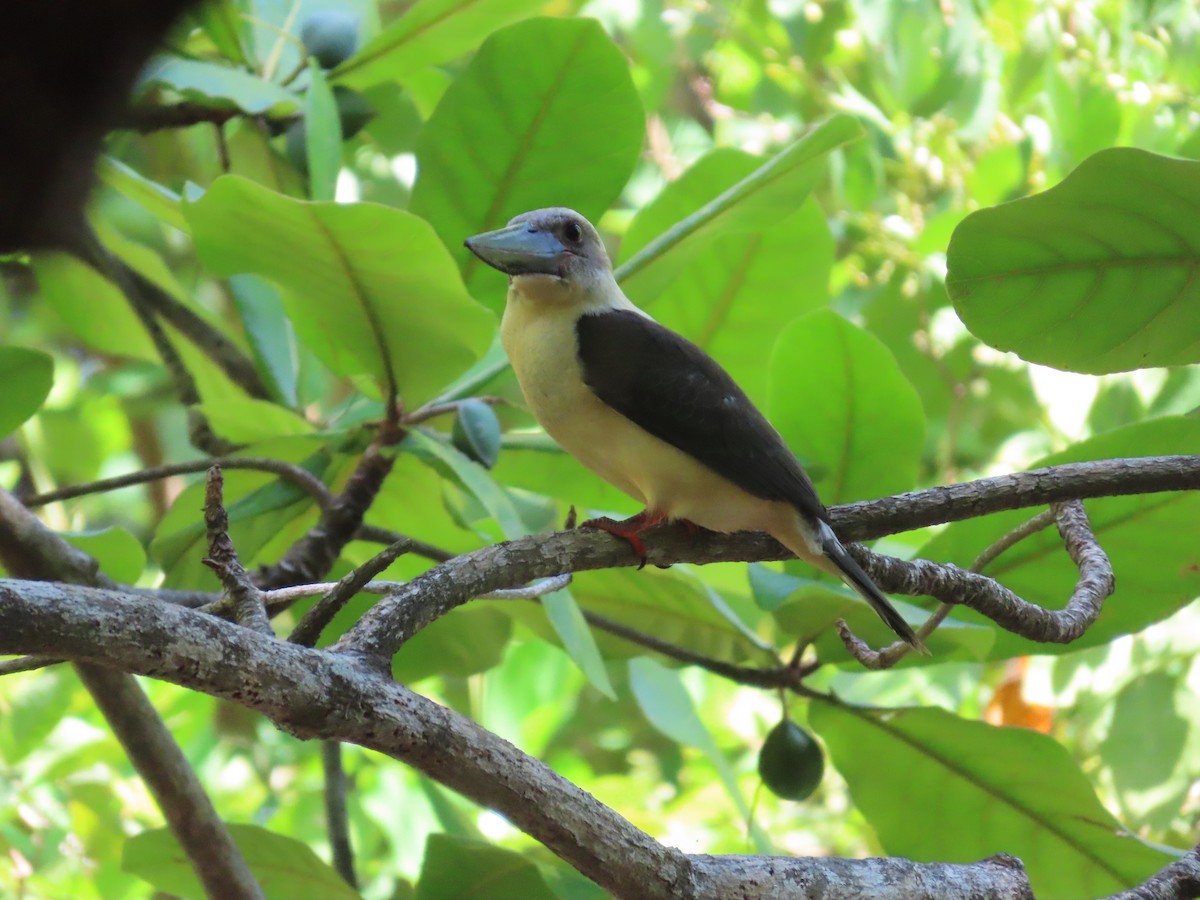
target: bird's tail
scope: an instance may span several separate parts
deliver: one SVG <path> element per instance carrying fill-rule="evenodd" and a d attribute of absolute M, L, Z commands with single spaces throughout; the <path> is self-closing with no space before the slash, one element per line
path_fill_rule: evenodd
<path fill-rule="evenodd" d="M 801 536 L 809 552 L 804 554 L 788 540 L 781 541 L 801 557 L 840 577 L 863 597 L 886 624 L 902 639 L 920 653 L 929 656 L 929 651 L 883 593 L 846 549 L 826 522 L 818 520 L 813 526 L 806 522 L 801 524 Z"/>

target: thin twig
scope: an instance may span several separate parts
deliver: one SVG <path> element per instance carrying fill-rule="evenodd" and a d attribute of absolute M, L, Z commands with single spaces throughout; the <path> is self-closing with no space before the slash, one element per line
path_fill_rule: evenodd
<path fill-rule="evenodd" d="M 407 539 L 411 541 L 410 553 L 438 562 L 445 562 L 458 554 L 414 538 L 407 538 L 399 532 L 372 525 L 362 524 L 355 534 L 355 539 L 387 545 L 394 543 L 399 540 Z"/>
<path fill-rule="evenodd" d="M 223 504 L 223 475 L 219 466 L 212 466 L 207 475 L 204 517 L 208 536 L 209 554 L 202 562 L 216 573 L 225 590 L 225 597 L 207 610 L 218 615 L 228 607 L 236 623 L 269 636 L 274 636 L 266 610 L 262 593 L 253 583 L 240 561 L 228 531 L 228 516 Z"/>
<path fill-rule="evenodd" d="M 287 640 L 306 646 L 314 646 L 325 628 L 352 597 L 361 591 L 373 577 L 387 568 L 400 556 L 408 552 L 410 542 L 402 540 L 395 543 L 349 573 L 332 586 L 324 596 L 306 612 Z M 265 596 L 273 613 L 285 608 L 295 601 L 291 596 L 279 601 L 279 591 Z"/>
<path fill-rule="evenodd" d="M 866 668 L 876 670 L 891 668 L 907 655 L 911 647 L 906 641 L 896 641 L 878 651 L 873 650 L 867 643 L 856 635 L 845 620 L 840 619 L 834 624 L 838 634 L 848 652 Z M 1013 529 L 984 549 L 969 568 L 969 572 L 978 573 L 1003 553 L 1024 539 L 1042 530 L 1055 520 L 1054 509 L 1047 509 Z M 917 631 L 917 637 L 923 643 L 942 624 L 954 607 L 953 603 L 943 602 Z"/>
<path fill-rule="evenodd" d="M 322 509 L 332 502 L 334 495 L 323 482 L 309 471 L 297 465 L 272 458 L 256 457 L 223 456 L 163 465 L 89 483 L 70 486 L 24 498 L 23 503 L 31 509 L 51 503 L 119 489 L 179 475 L 205 472 L 215 465 L 225 469 L 239 469 L 270 472 L 302 489 L 313 497 Z"/>
<path fill-rule="evenodd" d="M 7 675 L 36 670 L 64 662 L 61 658 L 34 656 L 22 656 L 8 660 L 0 661 L 0 677 Z"/>
<path fill-rule="evenodd" d="M 444 402 L 433 402 L 418 408 L 411 413 L 403 415 L 400 420 L 403 425 L 408 426 L 419 424 L 438 416 L 456 412 L 465 400 L 462 399 Z M 474 399 L 489 405 L 499 405 L 507 402 L 503 397 L 487 395 L 475 398 L 464 398 L 468 399 Z"/>
<path fill-rule="evenodd" d="M 171 104 L 140 104 L 127 108 L 112 126 L 117 129 L 149 133 L 162 129 L 185 128 L 204 123 L 223 124 L 233 118 L 243 114 L 241 110 L 234 108 L 216 108 L 193 102 L 182 102 Z"/>
<path fill-rule="evenodd" d="M 330 843 L 334 868 L 353 889 L 358 887 L 354 864 L 353 850 L 350 838 L 347 801 L 348 787 L 342 761 L 341 742 L 334 740 L 323 740 L 321 744 L 321 754 L 324 779 L 324 804 L 328 836 Z"/>

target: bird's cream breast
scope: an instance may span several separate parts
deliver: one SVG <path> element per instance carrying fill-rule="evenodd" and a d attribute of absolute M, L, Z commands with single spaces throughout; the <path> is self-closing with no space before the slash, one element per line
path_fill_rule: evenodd
<path fill-rule="evenodd" d="M 576 320 L 579 314 L 569 306 L 553 306 L 510 295 L 502 321 L 501 338 L 529 408 L 551 437 L 592 471 L 646 506 L 673 518 L 685 518 L 714 531 L 771 530 L 778 515 L 791 520 L 795 512 L 785 504 L 768 503 L 755 498 L 676 448 L 655 437 L 599 400 L 585 384 L 577 349 Z"/>

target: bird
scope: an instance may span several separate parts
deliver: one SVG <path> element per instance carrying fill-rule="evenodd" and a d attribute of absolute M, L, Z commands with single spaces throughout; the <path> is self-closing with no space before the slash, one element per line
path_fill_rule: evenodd
<path fill-rule="evenodd" d="M 796 556 L 841 579 L 858 592 L 892 630 L 913 648 L 927 653 L 918 637 L 838 538 L 810 478 L 778 432 L 731 377 L 705 350 L 654 320 L 626 297 L 614 277 L 612 265 L 598 232 L 586 218 L 572 209 L 557 207 L 529 211 L 512 218 L 505 227 L 466 238 L 465 247 L 487 265 L 509 276 L 500 337 L 529 409 L 547 433 L 582 464 L 645 507 L 641 513 L 620 522 L 606 517 L 582 523 L 625 539 L 645 564 L 646 552 L 641 533 L 659 522 L 674 521 L 716 532 L 761 531 L 771 535 Z"/>

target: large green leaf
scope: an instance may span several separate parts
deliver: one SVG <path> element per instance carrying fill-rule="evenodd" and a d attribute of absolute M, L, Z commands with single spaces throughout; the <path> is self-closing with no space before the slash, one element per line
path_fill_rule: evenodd
<path fill-rule="evenodd" d="M 370 374 L 386 386 L 393 383 L 408 405 L 427 398 L 486 350 L 495 321 L 466 294 L 450 257 L 427 223 L 408 213 L 368 203 L 345 205 L 294 200 L 233 175 L 218 179 L 198 201 L 186 204 L 186 213 L 202 261 L 217 274 L 225 276 L 249 272 L 264 275 L 285 289 L 284 303 L 299 337 L 332 369 L 342 375 Z"/>
<path fill-rule="evenodd" d="M 228 823 L 226 827 L 268 900 L 358 900 L 360 894 L 349 886 L 329 864 L 320 859 L 306 843 L 254 825 Z M 121 864 L 124 871 L 138 875 L 160 890 L 190 898 L 205 897 L 204 888 L 196 876 L 186 855 L 169 829 L 161 828 L 143 831 L 125 841 Z"/>
<path fill-rule="evenodd" d="M 31 258 L 42 298 L 52 308 L 65 326 L 91 348 L 107 354 L 156 361 L 157 356 L 152 343 L 120 290 L 88 265 L 69 253 L 56 252 L 36 252 Z"/>
<path fill-rule="evenodd" d="M 145 176 L 119 160 L 109 156 L 103 156 L 97 162 L 97 175 L 102 182 L 137 203 L 144 209 L 166 224 L 183 231 L 187 228 L 181 209 L 181 201 L 179 195 Z"/>
<path fill-rule="evenodd" d="M 879 497 L 913 488 L 924 440 L 925 419 L 918 394 L 901 372 L 889 350 L 877 338 L 830 311 L 822 310 L 803 316 L 784 329 L 771 354 L 768 408 L 770 419 L 807 467 L 824 501 L 831 504 Z"/>
<path fill-rule="evenodd" d="M 1120 635 L 1137 632 L 1166 617 L 1200 594 L 1200 548 L 1194 538 L 1195 523 L 1200 520 L 1200 494 L 1191 491 L 1086 500 L 1085 506 L 1100 545 L 1111 558 L 1116 577 L 1116 592 L 1106 602 L 1098 621 L 1078 640 L 1068 645 L 1036 643 L 999 629 L 990 658 L 998 659 L 1031 654 L 1058 654 L 1104 643 Z M 1057 531 L 1051 527 L 1009 549 L 984 571 L 1027 600 L 1049 608 L 1061 608 L 1069 597 L 1079 574 L 1065 553 Z M 1154 420 L 1108 432 L 1039 461 L 1034 467 L 1107 458 L 1192 453 L 1200 446 L 1200 418 L 1174 417 Z M 1030 517 L 1034 510 L 1008 512 L 952 524 L 918 551 L 920 557 L 967 566 L 986 547 Z M 954 614 L 964 621 L 984 623 L 988 620 L 968 609 L 960 608 Z"/>
<path fill-rule="evenodd" d="M 421 0 L 413 4 L 394 22 L 336 69 L 333 76 L 339 83 L 364 89 L 382 81 L 402 80 L 424 68 L 453 60 L 474 48 L 489 34 L 501 27 L 535 12 L 544 5 L 543 0 Z"/>
<path fill-rule="evenodd" d="M 765 403 L 768 358 L 762 348 L 773 343 L 782 325 L 796 316 L 825 305 L 828 298 L 828 279 L 833 260 L 833 240 L 820 208 L 810 198 L 794 212 L 762 229 L 718 236 L 657 295 L 637 293 L 638 279 L 633 279 L 631 298 L 661 322 L 703 347 L 721 363 L 756 402 Z M 718 149 L 703 157 L 638 214 L 631 228 L 629 240 L 638 240 L 638 232 L 659 232 L 696 211 L 722 191 L 756 171 L 762 160 L 735 149 Z"/>
<path fill-rule="evenodd" d="M 622 53 L 595 20 L 535 19 L 521 22 L 493 34 L 445 94 L 420 136 L 417 147 L 418 174 L 410 209 L 429 220 L 463 267 L 464 277 L 474 293 L 498 308 L 502 304 L 504 280 L 494 272 L 484 272 L 461 243 L 469 235 L 502 226 L 510 217 L 533 208 L 568 205 L 594 220 L 615 200 L 636 164 L 643 136 L 643 111 Z"/>
<path fill-rule="evenodd" d="M 18 347 L 0 347 L 0 416 L 0 438 L 4 437 L 36 413 L 47 397 L 53 384 L 54 363 L 50 356 L 39 351 Z"/>
<path fill-rule="evenodd" d="M 1200 162 L 1177 160 L 1129 148 L 1113 148 L 1091 156 L 1057 186 L 1039 195 L 973 213 L 956 228 L 948 252 L 947 288 L 964 323 L 981 340 L 1035 362 L 1080 372 L 1099 373 L 1200 362 L 1200 225 L 1194 213 L 1200 202 Z"/>
<path fill-rule="evenodd" d="M 571 590 L 586 610 L 606 616 L 630 627 L 711 658 L 734 662 L 764 659 L 758 644 L 748 636 L 738 622 L 716 603 L 699 578 L 687 570 L 665 572 L 627 569 L 611 569 L 577 574 Z M 645 652 L 624 641 L 606 635 L 602 640 L 609 656 Z"/>
<path fill-rule="evenodd" d="M 673 217 L 679 208 L 672 189 L 662 204 L 651 204 L 635 220 L 621 248 L 621 264 L 614 273 L 628 294 L 635 298 L 653 298 L 715 241 L 732 234 L 753 234 L 773 229 L 802 206 L 822 173 L 825 157 L 836 148 L 862 135 L 861 126 L 850 116 L 838 115 L 815 125 L 801 137 L 679 221 Z M 704 188 L 700 185 L 688 185 L 687 192 L 694 200 Z"/>
<path fill-rule="evenodd" d="M 882 712 L 817 701 L 810 707 L 809 722 L 828 746 L 834 765 L 848 782 L 854 802 L 867 818 L 887 853 L 920 861 L 970 862 L 1002 851 L 1021 858 L 1039 899 L 1068 900 L 1105 895 L 1139 882 L 1171 860 L 1120 831 L 1120 825 L 1101 804 L 1080 768 L 1061 744 L 1035 731 L 968 721 L 936 707 Z M 920 809 L 937 827 L 918 827 L 913 816 Z"/>
<path fill-rule="evenodd" d="M 546 883 L 537 866 L 520 854 L 479 840 L 445 834 L 431 834 L 428 838 L 415 900 L 530 900 L 556 900 L 556 896 Z"/>
<path fill-rule="evenodd" d="M 629 661 L 630 687 L 643 713 L 651 724 L 668 737 L 680 744 L 697 748 L 707 757 L 716 770 L 727 792 L 748 824 L 749 829 L 761 853 L 769 853 L 771 846 L 769 840 L 753 822 L 752 813 L 738 786 L 735 773 L 710 732 L 699 716 L 677 670 L 669 669 L 652 658 L 640 657 Z"/>
<path fill-rule="evenodd" d="M 270 113 L 277 115 L 286 115 L 297 112 L 300 106 L 299 98 L 284 88 L 237 68 L 219 63 L 175 57 L 159 57 L 151 62 L 142 75 L 138 87 L 139 92 L 158 85 L 167 86 L 187 98 L 221 107 L 232 106 L 251 114 Z"/>

